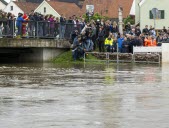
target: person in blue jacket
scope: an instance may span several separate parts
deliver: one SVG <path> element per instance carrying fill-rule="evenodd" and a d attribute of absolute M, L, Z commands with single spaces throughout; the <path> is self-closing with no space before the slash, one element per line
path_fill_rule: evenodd
<path fill-rule="evenodd" d="M 18 13 L 18 16 L 16 22 L 16 26 L 18 30 L 17 34 L 17 38 L 21 38 L 22 32 L 22 22 L 24 22 L 24 20 L 22 16 L 24 15 L 22 13 Z"/>
<path fill-rule="evenodd" d="M 122 44 L 124 40 L 123 33 L 122 35 L 121 33 L 120 38 L 119 37 L 117 41 L 118 43 L 118 52 L 122 53 Z"/>

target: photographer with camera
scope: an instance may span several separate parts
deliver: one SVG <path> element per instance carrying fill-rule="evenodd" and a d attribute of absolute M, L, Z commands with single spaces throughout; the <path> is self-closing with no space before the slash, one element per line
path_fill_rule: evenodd
<path fill-rule="evenodd" d="M 72 54 L 73 56 L 73 60 L 76 61 L 78 59 L 82 58 L 84 54 L 83 44 L 83 40 L 81 35 L 79 35 L 74 39 L 73 46 Z"/>

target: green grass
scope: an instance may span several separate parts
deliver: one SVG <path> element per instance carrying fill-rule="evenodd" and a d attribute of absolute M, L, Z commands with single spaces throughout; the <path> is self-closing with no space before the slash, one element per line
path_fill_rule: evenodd
<path fill-rule="evenodd" d="M 52 60 L 53 63 L 82 63 L 85 61 L 82 59 L 74 61 L 72 57 L 72 51 L 70 50 L 71 51 L 67 51 L 59 55 L 59 56 Z M 88 54 L 86 55 L 86 59 L 94 60 L 92 61 L 99 60 L 97 58 L 90 54 Z"/>

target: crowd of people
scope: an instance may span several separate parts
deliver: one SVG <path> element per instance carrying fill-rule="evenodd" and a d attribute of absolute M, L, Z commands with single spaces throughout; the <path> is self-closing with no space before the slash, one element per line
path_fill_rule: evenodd
<path fill-rule="evenodd" d="M 98 48 L 99 53 L 100 52 L 112 52 L 129 53 L 133 53 L 133 46 L 148 46 L 146 47 L 153 46 L 161 46 L 163 41 L 169 41 L 169 29 L 167 30 L 164 26 L 162 30 L 157 33 L 156 33 L 155 29 L 151 26 L 146 25 L 144 29 L 142 30 L 141 31 L 139 25 L 135 26 L 131 25 L 129 21 L 124 27 L 124 29 L 123 34 L 120 34 L 118 29 L 118 25 L 115 20 L 113 23 L 111 20 L 104 21 L 103 18 L 100 22 L 100 20 L 95 21 L 93 20 L 92 19 L 90 23 L 87 23 L 79 35 L 75 34 L 77 36 L 72 36 L 77 38 L 73 38 L 73 57 L 75 61 L 78 58 L 83 57 L 83 53 L 87 51 L 94 51 Z M 87 43 L 88 45 L 85 44 Z"/>
<path fill-rule="evenodd" d="M 13 14 L 9 12 L 10 13 L 3 12 L 1 9 L 0 14 L 0 37 L 15 37 L 19 38 L 24 37 L 29 37 L 29 38 L 33 37 L 37 37 L 48 38 L 46 37 L 56 38 L 56 37 L 61 39 L 70 38 L 70 33 L 71 35 L 72 31 L 76 29 L 76 30 L 81 31 L 81 30 L 85 25 L 84 19 L 82 17 L 78 17 L 77 19 L 76 15 L 70 16 L 72 17 L 66 18 L 65 16 L 61 15 L 61 17 L 56 17 L 50 14 L 44 15 L 41 14 L 32 10 L 30 13 L 24 13 L 26 14 L 19 13 L 18 16 L 14 16 Z"/>
<path fill-rule="evenodd" d="M 5 37 L 3 36 L 20 38 L 23 37 L 41 37 L 46 38 L 48 37 L 64 39 L 69 39 L 73 46 L 73 59 L 76 60 L 82 57 L 85 52 L 95 51 L 98 49 L 99 52 L 112 52 L 129 53 L 133 53 L 133 46 L 160 46 L 161 42 L 169 40 L 169 27 L 167 30 L 164 26 L 163 29 L 157 33 L 153 27 L 146 25 L 144 29 L 141 31 L 139 25 L 134 26 L 128 22 L 124 27 L 123 34 L 119 33 L 118 25 L 116 21 L 100 19 L 94 20 L 90 20 L 90 22 L 86 22 L 84 18 L 80 17 L 76 17 L 76 15 L 70 16 L 72 17 L 67 18 L 62 15 L 60 17 L 56 17 L 52 15 L 43 15 L 33 11 L 30 13 L 25 14 L 19 13 L 16 18 L 13 14 L 0 11 L 0 38 Z"/>

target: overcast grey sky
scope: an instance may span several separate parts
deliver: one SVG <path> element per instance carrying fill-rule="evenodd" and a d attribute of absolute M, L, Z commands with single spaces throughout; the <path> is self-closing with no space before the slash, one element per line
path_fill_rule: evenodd
<path fill-rule="evenodd" d="M 9 3 L 11 1 L 9 0 L 4 0 Z"/>

